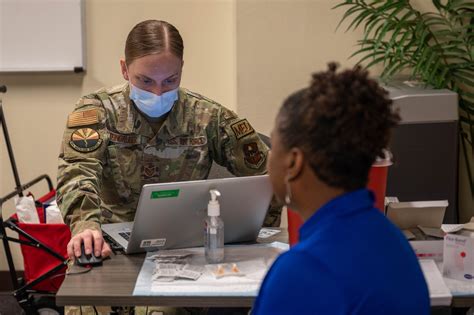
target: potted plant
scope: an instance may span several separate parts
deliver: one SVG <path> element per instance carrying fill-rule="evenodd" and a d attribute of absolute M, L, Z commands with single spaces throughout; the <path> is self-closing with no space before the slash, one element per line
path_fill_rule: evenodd
<path fill-rule="evenodd" d="M 474 134 L 474 2 L 470 0 L 432 0 L 436 12 L 421 12 L 412 6 L 409 0 L 345 0 L 336 5 L 334 9 L 342 8 L 346 9 L 338 27 L 346 20 L 350 20 L 346 31 L 363 27 L 364 37 L 358 41 L 358 49 L 350 57 L 359 56 L 359 63 L 364 64 L 368 68 L 378 64 L 383 64 L 381 79 L 386 80 L 402 72 L 409 72 L 413 78 L 422 81 L 435 88 L 446 88 L 459 93 L 459 113 L 461 145 L 461 151 L 464 156 L 470 184 L 471 194 L 474 198 L 473 165 L 474 148 L 473 144 Z"/>

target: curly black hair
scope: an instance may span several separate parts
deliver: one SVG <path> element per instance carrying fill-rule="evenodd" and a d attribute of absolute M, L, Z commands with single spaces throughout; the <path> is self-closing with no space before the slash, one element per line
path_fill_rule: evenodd
<path fill-rule="evenodd" d="M 388 97 L 388 93 L 374 80 L 369 78 L 367 71 L 358 66 L 350 70 L 337 72 L 338 64 L 329 62 L 327 71 L 313 74 L 310 86 L 293 94 L 286 99 L 278 114 L 277 127 L 283 146 L 287 148 L 298 147 L 302 149 L 311 167 L 320 180 L 330 186 L 340 188 L 349 191 L 365 187 L 367 183 L 370 168 L 378 156 L 383 156 L 383 150 L 388 146 L 392 128 L 400 121 L 400 116 L 392 108 L 392 102 Z"/>

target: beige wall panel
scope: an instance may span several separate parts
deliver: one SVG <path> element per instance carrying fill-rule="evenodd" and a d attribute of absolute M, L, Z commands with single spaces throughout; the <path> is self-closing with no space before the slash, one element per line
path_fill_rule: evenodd
<path fill-rule="evenodd" d="M 310 81 L 312 72 L 326 69 L 327 61 L 338 61 L 344 66 L 355 65 L 356 59 L 347 60 L 354 50 L 354 46 L 361 33 L 357 31 L 345 33 L 343 28 L 336 32 L 336 27 L 344 10 L 330 10 L 338 1 L 330 0 L 289 0 L 283 1 L 261 0 L 242 0 L 237 2 L 237 92 L 238 112 L 249 119 L 259 131 L 268 134 L 272 127 L 277 111 L 285 97 L 290 93 L 306 86 Z"/>
<path fill-rule="evenodd" d="M 49 174 L 55 183 L 57 171 L 57 156 L 67 116 L 80 96 L 91 92 L 103 86 L 110 86 L 123 82 L 119 66 L 119 59 L 123 57 L 124 43 L 129 30 L 137 23 L 146 19 L 163 19 L 175 24 L 182 34 L 185 44 L 185 62 L 182 86 L 212 98 L 232 109 L 236 108 L 235 41 L 235 10 L 233 1 L 205 0 L 153 0 L 143 1 L 85 0 L 87 63 L 87 72 L 83 74 L 46 73 L 40 74 L 0 74 L 0 83 L 8 86 L 8 93 L 3 95 L 4 107 L 17 164 L 22 182 L 26 182 L 43 173 Z M 14 189 L 14 182 L 4 143 L 3 137 L 0 141 L 0 170 L 2 175 L 0 181 L 1 196 Z M 0 250 L 0 270 L 7 269 L 3 250 Z M 12 202 L 4 206 L 4 216 L 10 215 L 13 209 Z M 43 185 L 33 190 L 38 195 L 47 191 Z M 44 46 L 37 49 L 60 49 L 60 47 L 49 47 L 46 42 Z M 21 265 L 21 257 L 17 252 L 14 259 Z"/>

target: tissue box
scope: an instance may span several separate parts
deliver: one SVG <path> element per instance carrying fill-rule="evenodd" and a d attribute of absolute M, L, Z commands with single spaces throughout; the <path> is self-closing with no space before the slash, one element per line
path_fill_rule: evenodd
<path fill-rule="evenodd" d="M 465 233 L 468 235 L 458 234 L 447 234 L 444 239 L 443 271 L 443 275 L 448 278 L 467 281 L 474 283 L 474 235 L 471 233 Z"/>
<path fill-rule="evenodd" d="M 436 261 L 442 261 L 443 257 L 443 248 L 444 244 L 443 240 L 444 234 L 440 229 L 448 202 L 447 200 L 429 201 L 399 202 L 397 198 L 386 198 L 386 216 L 403 232 L 419 259 L 432 259 Z"/>
<path fill-rule="evenodd" d="M 419 226 L 431 228 L 440 228 L 442 224 L 446 209 L 448 205 L 448 200 L 439 200 L 437 201 L 424 201 L 402 202 L 392 202 L 387 205 L 386 216 L 390 220 L 398 227 L 402 230 L 407 229 L 416 228 Z"/>

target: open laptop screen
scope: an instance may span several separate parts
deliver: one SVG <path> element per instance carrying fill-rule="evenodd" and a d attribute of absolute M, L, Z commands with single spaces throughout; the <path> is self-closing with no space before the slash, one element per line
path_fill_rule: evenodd
<path fill-rule="evenodd" d="M 202 246 L 204 241 L 204 221 L 207 216 L 207 206 L 210 199 L 210 189 L 216 189 L 222 194 L 219 199 L 221 216 L 224 222 L 225 243 L 239 242 L 256 240 L 259 231 L 262 225 L 273 194 L 268 175 L 240 177 L 181 182 L 153 184 L 143 185 L 131 233 L 126 252 L 131 253 L 160 249 L 183 248 L 187 247 Z"/>

